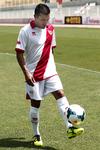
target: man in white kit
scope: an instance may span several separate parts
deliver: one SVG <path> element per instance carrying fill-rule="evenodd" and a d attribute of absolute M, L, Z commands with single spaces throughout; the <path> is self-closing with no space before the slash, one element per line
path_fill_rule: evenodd
<path fill-rule="evenodd" d="M 53 55 L 53 50 L 56 46 L 55 34 L 54 27 L 50 24 L 48 24 L 48 23 L 50 16 L 50 11 L 49 7 L 45 4 L 38 4 L 35 9 L 34 16 L 34 20 L 33 20 L 28 24 L 23 27 L 20 31 L 17 42 L 16 47 L 16 54 L 17 60 L 22 70 L 25 77 L 26 85 L 26 99 L 30 99 L 31 105 L 29 115 L 30 115 L 30 119 L 32 124 L 34 137 L 33 138 L 33 144 L 36 146 L 42 146 L 43 144 L 40 132 L 39 131 L 39 109 L 41 101 L 43 97 L 50 93 L 55 97 L 58 107 L 58 108 L 65 123 L 67 128 L 67 134 L 68 138 L 71 138 L 81 134 L 84 130 L 83 128 L 78 128 L 74 127 L 71 123 L 69 123 L 66 116 L 67 116 L 67 110 L 69 106 L 68 100 L 64 94 L 63 87 L 59 77 L 57 73 Z"/>

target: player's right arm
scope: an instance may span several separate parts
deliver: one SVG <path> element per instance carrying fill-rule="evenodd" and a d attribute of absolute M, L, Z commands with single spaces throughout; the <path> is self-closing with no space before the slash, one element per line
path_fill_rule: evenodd
<path fill-rule="evenodd" d="M 22 70 L 25 77 L 25 80 L 29 85 L 34 86 L 34 80 L 32 75 L 28 69 L 25 62 L 24 54 L 22 53 L 20 53 L 16 51 L 16 57 L 19 64 Z"/>
<path fill-rule="evenodd" d="M 25 49 L 26 51 L 27 40 L 27 36 L 25 32 L 25 30 L 21 29 L 20 33 L 19 34 L 16 46 L 16 50 L 15 48 L 16 52 L 16 57 L 19 64 L 24 74 L 25 78 L 25 80 L 29 85 L 34 86 L 34 80 L 32 75 L 28 69 L 25 61 L 24 54 Z"/>

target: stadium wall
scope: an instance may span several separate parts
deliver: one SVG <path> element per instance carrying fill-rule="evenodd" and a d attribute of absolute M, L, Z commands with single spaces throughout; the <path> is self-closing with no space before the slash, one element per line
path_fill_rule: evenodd
<path fill-rule="evenodd" d="M 92 8 L 87 7 L 87 4 L 86 4 L 83 6 L 75 6 L 69 7 L 65 6 L 58 9 L 57 6 L 58 5 L 53 4 L 55 5 L 48 4 L 51 10 L 50 23 L 57 24 L 64 24 L 65 17 L 70 16 L 81 16 L 82 18 L 82 24 L 89 24 L 96 25 L 100 25 L 100 5 L 96 5 L 91 7 Z M 19 9 L 14 9 L 8 10 L 10 9 L 4 10 L 0 10 L 0 23 L 13 23 L 17 24 L 15 23 L 21 24 L 19 23 L 24 23 L 24 24 L 29 22 L 30 19 L 33 18 L 34 10 L 35 6 L 34 6 L 30 8 L 29 7 L 25 8 L 23 8 L 23 7 L 18 10 Z M 69 19 L 72 20 L 68 23 L 69 25 L 71 21 L 73 25 L 74 24 L 74 20 L 77 18 L 73 18 Z"/>

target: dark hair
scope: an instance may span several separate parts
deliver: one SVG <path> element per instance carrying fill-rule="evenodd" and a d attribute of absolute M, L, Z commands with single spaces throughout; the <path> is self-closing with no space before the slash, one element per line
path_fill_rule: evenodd
<path fill-rule="evenodd" d="M 50 10 L 48 6 L 45 4 L 38 4 L 35 9 L 34 15 L 39 16 L 41 14 L 46 15 L 50 14 Z"/>

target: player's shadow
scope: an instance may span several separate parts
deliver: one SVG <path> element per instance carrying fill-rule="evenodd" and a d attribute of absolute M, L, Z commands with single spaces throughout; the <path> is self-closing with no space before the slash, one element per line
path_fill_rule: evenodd
<path fill-rule="evenodd" d="M 32 141 L 25 141 L 25 138 L 2 138 L 4 139 L 0 139 L 0 147 L 5 148 L 3 147 L 8 148 L 16 148 L 21 147 L 26 148 L 24 147 L 29 148 L 33 148 L 33 150 L 35 149 L 48 150 L 58 150 L 54 148 L 49 146 L 38 147 L 38 148 L 33 146 L 32 143 Z"/>

